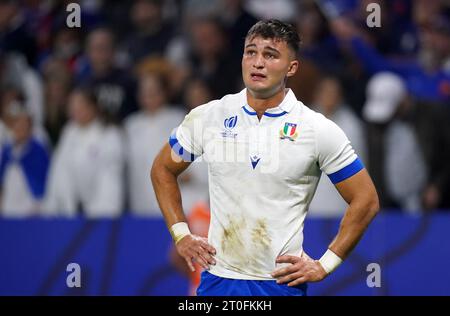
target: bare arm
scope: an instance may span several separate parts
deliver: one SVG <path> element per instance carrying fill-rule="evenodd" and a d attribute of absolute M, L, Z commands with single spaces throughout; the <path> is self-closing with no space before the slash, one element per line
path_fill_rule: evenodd
<path fill-rule="evenodd" d="M 379 210 L 378 196 L 372 181 L 365 168 L 346 180 L 336 184 L 336 188 L 349 205 L 341 222 L 338 234 L 330 244 L 329 249 L 342 259 L 346 258 L 357 244 L 368 226 Z M 285 255 L 277 258 L 277 263 L 291 263 L 292 265 L 273 271 L 272 276 L 276 278 L 278 283 L 288 283 L 289 286 L 294 286 L 306 282 L 314 282 L 322 280 L 328 275 L 318 260 L 313 260 L 306 255 L 302 258 L 294 256 Z"/>
<path fill-rule="evenodd" d="M 187 222 L 183 210 L 180 190 L 177 182 L 177 178 L 191 163 L 182 161 L 172 151 L 168 143 L 162 149 L 155 159 L 151 171 L 151 178 L 153 186 L 159 205 L 168 227 L 180 222 Z M 215 254 L 215 250 L 212 246 L 208 244 L 207 239 L 191 234 L 186 236 L 176 243 L 176 247 L 178 252 L 185 260 L 191 270 L 194 271 L 195 269 L 192 263 L 195 259 L 203 268 L 208 269 L 210 264 L 215 264 L 215 260 L 212 256 Z"/>
<path fill-rule="evenodd" d="M 336 187 L 340 194 L 349 205 L 341 222 L 338 234 L 328 248 L 344 260 L 357 244 L 370 223 L 379 211 L 379 204 L 377 192 L 371 179 L 366 169 L 362 169 L 359 173 L 337 184 Z"/>
<path fill-rule="evenodd" d="M 179 161 L 181 159 L 174 160 L 177 158 L 167 143 L 166 143 L 155 159 L 151 171 L 151 179 L 157 200 L 167 225 L 169 227 L 178 222 L 187 222 L 187 221 L 182 208 L 182 203 L 180 190 L 177 181 L 178 176 L 192 163 L 190 162 Z"/>

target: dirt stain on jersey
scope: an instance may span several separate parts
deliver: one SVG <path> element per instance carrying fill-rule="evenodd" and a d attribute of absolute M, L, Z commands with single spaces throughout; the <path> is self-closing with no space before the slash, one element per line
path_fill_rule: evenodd
<path fill-rule="evenodd" d="M 261 251 L 269 249 L 271 244 L 271 238 L 269 234 L 268 235 L 267 223 L 265 219 L 258 219 L 255 224 L 255 225 L 252 230 L 251 235 L 252 239 L 252 243 Z"/>
<path fill-rule="evenodd" d="M 223 252 L 228 256 L 239 260 L 240 261 L 245 260 L 245 256 L 242 250 L 245 249 L 244 239 L 243 235 L 247 225 L 245 219 L 238 219 L 229 218 L 229 222 L 228 226 L 224 229 L 221 242 L 221 247 Z"/>
<path fill-rule="evenodd" d="M 221 247 L 224 254 L 229 261 L 229 262 L 237 271 L 247 271 L 259 274 L 263 273 L 259 267 L 261 262 L 263 262 L 270 254 L 271 238 L 268 229 L 266 219 L 259 219 L 255 222 L 249 223 L 242 217 L 233 218 L 229 217 L 229 224 L 224 228 L 221 240 Z"/>

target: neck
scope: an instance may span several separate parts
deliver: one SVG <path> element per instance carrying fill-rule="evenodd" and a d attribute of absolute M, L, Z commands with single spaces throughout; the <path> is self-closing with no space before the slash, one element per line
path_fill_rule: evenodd
<path fill-rule="evenodd" d="M 275 107 L 279 105 L 283 100 L 288 90 L 283 87 L 273 95 L 267 97 L 255 95 L 254 93 L 247 89 L 247 101 L 250 106 L 256 111 L 258 118 L 262 118 L 261 117 L 267 109 Z"/>

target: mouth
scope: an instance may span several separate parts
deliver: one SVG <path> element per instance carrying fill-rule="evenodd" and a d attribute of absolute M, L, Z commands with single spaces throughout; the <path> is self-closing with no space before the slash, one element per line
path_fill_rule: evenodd
<path fill-rule="evenodd" d="M 255 81 L 263 81 L 267 76 L 261 73 L 251 73 L 250 75 L 252 80 Z"/>

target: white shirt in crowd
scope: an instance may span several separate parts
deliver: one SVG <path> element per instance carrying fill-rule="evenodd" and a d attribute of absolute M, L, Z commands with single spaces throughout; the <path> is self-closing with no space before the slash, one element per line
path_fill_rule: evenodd
<path fill-rule="evenodd" d="M 159 208 L 149 175 L 153 160 L 167 141 L 167 136 L 183 119 L 185 113 L 181 110 L 167 107 L 163 107 L 154 114 L 150 115 L 142 111 L 131 115 L 127 118 L 124 125 L 126 134 L 126 153 L 130 210 L 135 214 L 142 216 L 162 216 Z M 199 177 L 192 173 L 190 184 L 182 184 L 182 191 L 187 188 L 195 192 L 189 192 L 183 202 L 184 206 L 188 211 L 191 201 L 196 193 L 195 187 L 195 179 Z M 207 192 L 207 187 L 202 191 Z"/>
<path fill-rule="evenodd" d="M 395 120 L 388 125 L 385 137 L 385 166 L 384 170 L 386 182 L 386 187 L 391 197 L 399 204 L 401 208 L 411 213 L 419 213 L 421 209 L 421 194 L 426 184 L 428 171 L 423 154 L 413 129 L 409 124 L 399 120 Z"/>
<path fill-rule="evenodd" d="M 326 177 L 321 177 L 315 194 L 309 208 L 309 213 L 311 216 L 330 217 L 341 217 L 349 206 L 341 196 L 332 182 Z M 364 162 L 367 153 L 365 133 L 362 121 L 355 115 L 349 107 L 345 105 L 340 105 L 330 118 L 335 123 L 341 128 L 349 139 L 353 148 L 357 152 L 360 159 Z"/>
<path fill-rule="evenodd" d="M 7 166 L 4 176 L 0 206 L 0 213 L 2 217 L 15 218 L 22 218 L 39 215 L 42 213 L 42 200 L 35 198 L 31 192 L 23 169 L 20 163 L 14 162 Z M 48 136 L 43 127 L 37 124 L 34 124 L 32 134 L 34 139 L 40 143 L 44 147 L 48 150 L 49 148 Z M 11 132 L 1 120 L 0 123 L 0 157 L 2 157 L 2 151 L 4 145 L 13 141 L 13 136 Z M 24 149 L 22 145 L 19 147 L 14 149 L 14 155 L 16 158 L 21 157 Z"/>
<path fill-rule="evenodd" d="M 336 124 L 300 103 L 290 89 L 279 107 L 268 109 L 259 121 L 254 110 L 247 104 L 246 89 L 237 94 L 229 95 L 196 108 L 189 113 L 170 139 L 172 149 L 185 159 L 193 158 L 192 155 L 201 156 L 208 163 L 211 221 L 208 238 L 209 242 L 218 251 L 215 257 L 217 264 L 208 272 L 221 277 L 239 279 L 273 280 L 270 274 L 278 265 L 274 262 L 279 255 L 302 255 L 304 219 L 323 170 L 335 184 L 360 171 L 363 167 L 344 133 Z"/>
<path fill-rule="evenodd" d="M 105 125 L 95 120 L 88 127 L 83 127 L 70 123 L 64 128 L 60 141 L 54 154 L 49 179 L 49 183 L 45 208 L 49 214 L 75 216 L 81 204 L 85 216 L 89 218 L 106 217 L 115 217 L 120 215 L 124 206 L 124 186 L 123 182 L 124 174 L 124 151 L 123 136 L 121 130 L 115 127 Z"/>

